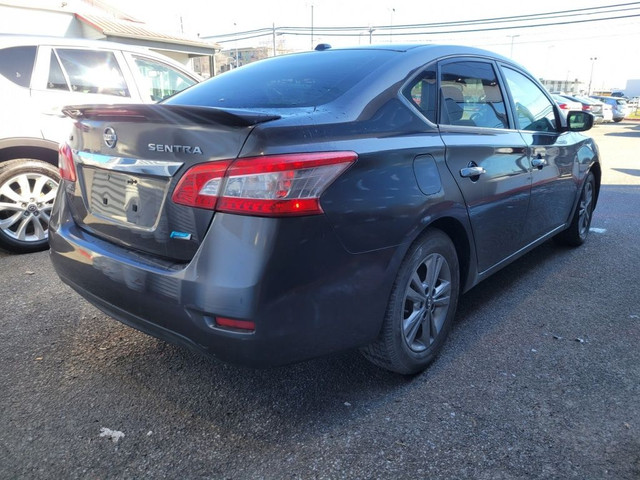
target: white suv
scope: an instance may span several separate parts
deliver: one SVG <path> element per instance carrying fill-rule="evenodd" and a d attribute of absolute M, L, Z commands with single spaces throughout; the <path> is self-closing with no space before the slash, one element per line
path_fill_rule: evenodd
<path fill-rule="evenodd" d="M 68 105 L 130 103 L 154 103 L 198 82 L 198 77 L 173 60 L 145 49 L 107 42 L 70 39 L 0 35 L 0 247 L 17 252 L 28 252 L 46 248 L 48 239 L 48 222 L 59 179 L 57 167 L 59 142 L 65 140 L 70 128 L 70 120 L 61 114 L 61 107 Z"/>

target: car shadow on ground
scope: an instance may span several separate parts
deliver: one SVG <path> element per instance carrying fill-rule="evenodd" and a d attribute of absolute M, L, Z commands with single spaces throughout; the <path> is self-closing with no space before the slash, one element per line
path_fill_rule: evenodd
<path fill-rule="evenodd" d="M 640 176 L 640 169 L 626 169 L 616 168 L 612 168 L 612 170 L 616 171 L 630 175 L 635 176 Z"/>
<path fill-rule="evenodd" d="M 447 380 L 447 376 L 457 361 L 494 329 L 501 329 L 510 317 L 485 314 L 507 298 L 509 302 L 520 303 L 531 293 L 529 285 L 542 281 L 556 267 L 571 261 L 574 250 L 563 248 L 548 242 L 494 275 L 462 296 L 451 336 L 451 342 L 426 372 L 416 376 L 400 376 L 375 367 L 354 351 L 347 352 L 283 367 L 259 370 L 228 365 L 204 357 L 185 348 L 177 347 L 136 332 L 105 317 L 100 322 L 101 328 L 114 332 L 106 334 L 118 337 L 127 336 L 129 344 L 115 344 L 110 361 L 100 362 L 86 356 L 99 349 L 106 333 L 80 333 L 83 353 L 71 357 L 78 362 L 92 362 L 101 379 L 107 378 L 111 386 L 124 385 L 136 404 L 145 404 L 147 396 L 191 418 L 196 418 L 225 432 L 231 431 L 240 423 L 247 427 L 243 434 L 269 442 L 288 437 L 301 438 L 309 425 L 329 430 L 347 422 L 370 415 L 383 415 L 398 403 L 424 389 L 424 381 L 436 385 Z"/>
<path fill-rule="evenodd" d="M 625 127 L 625 131 L 619 132 L 615 132 L 605 133 L 605 136 L 624 137 L 629 137 L 633 138 L 640 137 L 640 122 L 626 122 L 618 125 Z"/>

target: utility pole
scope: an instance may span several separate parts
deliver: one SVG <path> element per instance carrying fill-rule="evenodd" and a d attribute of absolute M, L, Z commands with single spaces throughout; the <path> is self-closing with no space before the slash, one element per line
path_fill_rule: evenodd
<path fill-rule="evenodd" d="M 514 40 L 515 38 L 521 36 L 519 35 L 508 35 L 508 37 L 511 37 L 510 57 L 512 60 L 513 58 L 513 54 Z"/>
<path fill-rule="evenodd" d="M 315 5 L 311 4 L 311 50 L 315 49 L 314 48 L 314 6 Z"/>
<path fill-rule="evenodd" d="M 272 23 L 272 33 L 273 51 L 273 55 L 275 58 L 276 54 L 276 36 L 275 23 Z"/>

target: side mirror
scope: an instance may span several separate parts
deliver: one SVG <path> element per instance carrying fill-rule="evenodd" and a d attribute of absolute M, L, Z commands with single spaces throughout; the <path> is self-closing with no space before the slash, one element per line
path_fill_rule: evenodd
<path fill-rule="evenodd" d="M 569 131 L 579 132 L 588 130 L 592 128 L 594 122 L 594 118 L 592 114 L 587 112 L 579 111 L 570 111 L 567 115 L 566 123 L 567 125 L 566 130 Z"/>

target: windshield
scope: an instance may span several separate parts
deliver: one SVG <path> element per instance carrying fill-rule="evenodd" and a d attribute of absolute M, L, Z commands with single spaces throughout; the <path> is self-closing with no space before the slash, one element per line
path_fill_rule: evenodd
<path fill-rule="evenodd" d="M 382 50 L 359 50 L 355 49 L 315 52 L 283 56 L 260 61 L 222 74 L 176 95 L 163 103 L 169 104 L 235 108 L 284 108 L 316 106 L 328 103 L 336 99 L 352 88 L 366 77 L 377 70 L 393 56 L 395 52 Z"/>

